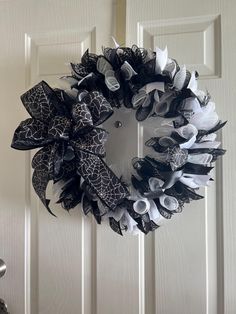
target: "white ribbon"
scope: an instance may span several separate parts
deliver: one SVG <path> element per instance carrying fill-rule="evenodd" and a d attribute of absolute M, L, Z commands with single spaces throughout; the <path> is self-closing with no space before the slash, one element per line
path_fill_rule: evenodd
<path fill-rule="evenodd" d="M 111 209 L 105 216 L 108 218 L 112 217 L 113 218 L 117 221 L 120 221 L 123 215 L 124 215 L 125 209 L 121 207 L 117 207 L 115 211 L 111 211 Z"/>
<path fill-rule="evenodd" d="M 60 78 L 59 77 L 58 83 L 60 84 L 58 84 L 60 88 L 64 90 L 71 89 L 73 85 L 74 86 L 77 85 L 78 81 L 78 80 L 70 76 L 64 76 Z"/>
<path fill-rule="evenodd" d="M 202 186 L 207 186 L 211 177 L 210 175 L 203 175 L 187 174 L 183 174 L 183 175 L 179 180 L 179 181 L 188 186 L 192 188 L 198 188 Z"/>
<path fill-rule="evenodd" d="M 107 72 L 106 70 L 105 77 L 105 83 L 107 86 L 109 90 L 114 91 L 118 90 L 120 87 L 120 85 L 115 76 L 115 72 L 112 70 L 108 70 Z"/>
<path fill-rule="evenodd" d="M 89 73 L 89 74 L 84 77 L 84 78 L 79 81 L 77 85 L 79 86 L 85 81 L 90 78 L 94 76 L 94 74 L 93 73 Z"/>
<path fill-rule="evenodd" d="M 155 223 L 159 223 L 158 222 L 161 218 L 160 212 L 159 212 L 157 207 L 154 201 L 152 200 L 150 200 L 150 206 L 149 215 L 150 219 L 154 221 Z"/>
<path fill-rule="evenodd" d="M 164 116 L 169 110 L 171 102 L 174 98 L 173 93 L 169 92 L 167 92 L 163 94 L 158 102 L 156 102 L 155 107 L 155 111 L 158 116 Z"/>
<path fill-rule="evenodd" d="M 78 90 L 74 88 L 70 89 L 65 90 L 65 93 L 69 96 L 74 99 L 77 99 L 78 97 Z"/>
<path fill-rule="evenodd" d="M 160 189 L 163 185 L 164 182 L 161 180 L 155 177 L 150 177 L 148 181 L 150 189 L 152 192 L 156 192 L 160 190 Z"/>
<path fill-rule="evenodd" d="M 97 64 L 97 68 L 98 72 L 99 72 L 104 75 L 105 75 L 106 72 L 110 70 L 113 70 L 112 66 L 105 58 L 101 57 L 99 58 L 98 59 Z"/>
<path fill-rule="evenodd" d="M 194 93 L 197 91 L 198 83 L 197 85 L 196 73 L 197 72 L 193 71 L 192 70 L 190 80 L 187 87 L 189 89 Z"/>
<path fill-rule="evenodd" d="M 201 164 L 206 166 L 211 162 L 213 157 L 212 155 L 207 153 L 202 153 L 204 154 L 189 154 L 188 157 L 188 162 L 196 164 Z"/>
<path fill-rule="evenodd" d="M 202 106 L 202 111 L 195 114 L 190 118 L 190 123 L 196 126 L 197 129 L 202 130 L 209 130 L 215 126 L 219 121 L 219 118 L 216 112 L 215 111 L 215 103 L 209 101 L 207 105 L 203 107 Z"/>
<path fill-rule="evenodd" d="M 179 71 L 175 74 L 173 85 L 176 90 L 181 90 L 183 87 L 185 82 L 186 76 L 186 67 L 185 65 L 181 67 Z"/>
<path fill-rule="evenodd" d="M 111 37 L 115 46 L 115 48 L 119 48 L 120 46 L 117 42 L 115 38 L 112 36 Z"/>
<path fill-rule="evenodd" d="M 163 70 L 164 70 L 167 63 L 168 57 L 168 51 L 166 46 L 164 50 L 159 49 L 161 48 L 156 47 L 156 60 L 155 73 L 157 74 L 161 74 Z"/>
<path fill-rule="evenodd" d="M 194 136 L 196 136 L 198 132 L 198 131 L 194 125 L 188 124 L 186 125 L 176 129 L 176 132 L 182 137 L 189 140 L 190 139 Z"/>
<path fill-rule="evenodd" d="M 181 106 L 181 111 L 183 111 L 187 113 L 185 114 L 186 116 L 188 112 L 190 115 L 189 119 L 190 118 L 192 114 L 195 114 L 199 112 L 202 112 L 202 109 L 200 104 L 197 98 L 195 97 L 190 97 L 183 100 Z"/>
<path fill-rule="evenodd" d="M 155 89 L 154 95 L 154 99 L 157 104 L 160 100 L 159 94 L 157 89 L 156 91 Z"/>
<path fill-rule="evenodd" d="M 150 203 L 148 199 L 146 198 L 142 198 L 138 199 L 135 203 L 134 201 L 133 207 L 134 211 L 139 214 L 142 215 L 148 212 L 150 208 Z"/>
<path fill-rule="evenodd" d="M 139 93 L 134 94 L 132 98 L 132 101 L 131 101 L 133 105 L 133 108 L 136 108 L 146 103 L 150 100 L 150 97 L 148 98 L 146 92 L 145 87 L 141 88 L 138 92 Z"/>
<path fill-rule="evenodd" d="M 191 147 L 196 140 L 196 137 L 198 133 L 198 131 L 194 125 L 188 124 L 186 125 L 181 127 L 175 130 L 180 136 L 188 140 L 186 142 L 179 145 L 181 149 L 187 149 Z"/>
<path fill-rule="evenodd" d="M 213 133 L 206 135 L 201 138 L 200 142 L 210 142 L 208 141 L 214 142 L 216 140 L 217 134 L 216 133 Z"/>
<path fill-rule="evenodd" d="M 163 196 L 160 196 L 159 200 L 161 205 L 171 211 L 177 210 L 179 206 L 178 200 L 175 197 L 169 196 L 165 194 L 161 195 Z"/>
<path fill-rule="evenodd" d="M 145 85 L 146 94 L 147 93 L 149 93 L 153 91 L 154 90 L 158 90 L 164 92 L 165 90 L 165 86 L 164 82 L 152 82 Z"/>
<path fill-rule="evenodd" d="M 105 58 L 101 57 L 100 57 L 97 62 L 97 68 L 98 72 L 99 72 L 105 76 L 105 83 L 107 86 L 109 90 L 114 91 L 118 90 L 120 87 L 120 85 L 115 76 L 115 73 L 111 65 Z"/>
<path fill-rule="evenodd" d="M 165 71 L 169 72 L 171 75 L 172 80 L 176 72 L 177 66 L 176 67 L 176 62 L 174 60 L 170 59 L 168 59 L 167 64 L 165 68 Z"/>
<path fill-rule="evenodd" d="M 53 196 L 51 200 L 52 203 L 56 203 L 58 201 L 63 190 L 62 189 L 63 187 L 66 183 L 61 180 L 53 184 L 52 190 L 52 194 Z"/>
<path fill-rule="evenodd" d="M 123 75 L 125 80 L 129 80 L 135 75 L 137 75 L 137 73 L 127 61 L 125 61 L 121 67 L 121 71 Z"/>
<path fill-rule="evenodd" d="M 191 147 L 191 149 L 204 148 L 210 148 L 215 149 L 219 147 L 221 143 L 216 141 L 213 142 L 209 141 L 207 142 L 194 143 Z"/>
<path fill-rule="evenodd" d="M 97 203 L 98 205 L 98 206 L 101 216 L 105 217 L 109 217 L 108 214 L 110 212 L 111 212 L 109 208 L 108 206 L 107 208 L 106 204 L 105 206 L 99 199 Z"/>
<path fill-rule="evenodd" d="M 128 231 L 134 234 L 135 233 L 137 233 L 137 222 L 129 215 L 127 211 L 126 211 L 122 217 L 120 221 L 121 226 L 127 227 L 127 231 Z"/>
<path fill-rule="evenodd" d="M 135 94 L 132 99 L 133 108 L 136 108 L 142 105 L 142 107 L 146 107 L 150 104 L 151 100 L 150 93 L 150 91 L 151 93 L 154 89 L 155 91 L 154 97 L 156 101 L 159 100 L 158 90 L 164 92 L 164 83 L 162 82 L 152 82 L 145 85 L 141 88 L 139 89 L 138 93 Z"/>

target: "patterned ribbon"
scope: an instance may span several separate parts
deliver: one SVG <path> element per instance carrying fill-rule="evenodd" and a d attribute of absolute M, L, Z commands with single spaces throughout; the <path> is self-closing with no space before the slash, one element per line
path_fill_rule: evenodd
<path fill-rule="evenodd" d="M 105 149 L 104 144 L 107 138 L 107 132 L 98 126 L 108 118 L 113 112 L 112 108 L 109 103 L 99 91 L 83 92 L 81 100 L 75 103 L 63 101 L 63 98 L 58 96 L 55 90 L 51 89 L 46 82 L 42 81 L 20 97 L 31 117 L 21 122 L 14 134 L 12 145 L 13 149 L 26 150 L 42 147 L 34 156 L 32 162 L 32 166 L 34 170 L 32 180 L 35 191 L 47 209 L 52 213 L 49 207 L 49 201 L 46 197 L 46 188 L 50 180 L 58 181 L 62 179 L 67 180 L 76 173 L 82 177 L 88 185 L 92 187 L 96 194 L 104 204 L 113 210 L 129 194 L 126 188 L 105 163 L 102 158 L 105 156 Z"/>

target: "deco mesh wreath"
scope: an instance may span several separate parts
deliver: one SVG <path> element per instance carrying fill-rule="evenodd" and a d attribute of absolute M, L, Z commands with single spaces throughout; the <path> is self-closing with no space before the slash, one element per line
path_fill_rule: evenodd
<path fill-rule="evenodd" d="M 61 79 L 68 84 L 66 89 L 52 89 L 43 80 L 20 97 L 31 118 L 21 122 L 14 134 L 12 148 L 26 150 L 42 147 L 32 159 L 33 174 L 32 183 L 37 194 L 47 209 L 52 214 L 46 194 L 47 183 L 52 179 L 58 193 L 58 201 L 64 209 L 69 210 L 81 202 L 85 214 L 92 213 L 98 223 L 107 220 L 114 231 L 122 235 L 123 229 L 135 233 L 138 229 L 146 234 L 154 230 L 161 224 L 161 220 L 171 218 L 173 214 L 181 212 L 184 204 L 203 197 L 195 192 L 199 187 L 208 185 L 213 162 L 225 152 L 216 140 L 216 132 L 226 124 L 220 121 L 215 111 L 215 104 L 210 100 L 210 95 L 197 88 L 197 71 L 190 73 L 185 66 L 180 67 L 174 59 L 168 58 L 167 49 L 163 50 L 157 48 L 155 52 L 134 46 L 133 47 L 104 48 L 101 56 L 86 51 L 79 64 L 71 64 L 72 75 Z M 99 126 L 112 115 L 114 106 L 119 108 L 123 106 L 134 109 L 138 122 L 150 118 L 163 117 L 162 122 L 158 127 L 157 134 L 145 143 L 153 149 L 153 153 L 143 158 L 134 158 L 132 162 L 135 172 L 131 177 L 130 182 L 125 182 L 110 169 L 103 159 L 105 155 L 105 142 L 108 136 L 107 131 Z"/>

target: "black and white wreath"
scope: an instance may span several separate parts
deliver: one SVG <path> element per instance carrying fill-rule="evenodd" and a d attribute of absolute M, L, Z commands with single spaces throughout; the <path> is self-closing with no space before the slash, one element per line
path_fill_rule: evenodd
<path fill-rule="evenodd" d="M 46 82 L 42 81 L 21 96 L 23 104 L 31 117 L 21 122 L 14 134 L 12 147 L 21 150 L 40 148 L 34 156 L 32 162 L 33 171 L 32 184 L 37 194 L 50 213 L 54 215 L 49 206 L 50 201 L 46 196 L 47 184 L 52 180 L 58 194 L 57 202 L 68 211 L 81 203 L 84 214 L 91 213 L 99 224 L 104 221 L 108 221 L 112 229 L 120 235 L 124 231 L 135 232 L 140 230 L 146 234 L 160 226 L 163 220 L 171 218 L 173 214 L 181 212 L 185 203 L 204 198 L 196 192 L 201 186 L 207 186 L 212 179 L 209 173 L 213 168 L 212 164 L 217 158 L 225 153 L 216 139 L 216 132 L 226 124 L 219 119 L 209 93 L 198 89 L 197 79 L 199 74 L 195 71 L 191 73 L 183 66 L 179 66 L 176 60 L 169 58 L 167 49 L 162 50 L 158 48 L 154 51 L 133 46 L 127 47 L 104 48 L 102 56 L 85 52 L 79 64 L 71 64 L 72 75 L 61 78 L 66 85 L 65 88 L 52 89 Z M 115 107 L 119 108 L 126 107 L 134 110 L 137 120 L 153 119 L 162 118 L 155 135 L 147 141 L 146 145 L 152 149 L 153 153 L 142 158 L 134 157 L 131 162 L 135 171 L 130 176 L 130 182 L 125 182 L 104 162 L 105 152 L 105 144 L 109 133 L 100 125 L 111 116 Z"/>

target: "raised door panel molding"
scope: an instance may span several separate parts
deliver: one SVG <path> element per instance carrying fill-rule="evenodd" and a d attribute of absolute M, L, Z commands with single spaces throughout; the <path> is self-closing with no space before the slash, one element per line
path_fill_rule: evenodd
<path fill-rule="evenodd" d="M 217 78 L 221 77 L 221 25 L 220 15 L 212 15 L 210 16 L 191 17 L 176 19 L 170 19 L 151 21 L 147 21 L 138 23 L 138 44 L 143 47 L 153 49 L 157 46 L 161 48 L 168 47 L 169 56 L 173 57 L 181 64 L 185 64 L 189 70 L 196 70 L 200 73 L 200 78 Z"/>
<path fill-rule="evenodd" d="M 76 58 L 76 56 L 81 55 L 82 49 L 81 41 L 74 43 L 63 43 L 46 45 L 42 45 L 38 46 L 38 76 L 58 75 L 62 75 L 68 72 L 68 63 L 71 57 Z"/>
<path fill-rule="evenodd" d="M 26 292 L 26 303 L 28 308 L 32 308 L 33 313 L 43 312 L 52 313 L 57 306 L 60 295 L 65 295 L 64 306 L 75 313 L 78 309 L 83 313 L 93 313 L 94 299 L 93 279 L 96 275 L 95 270 L 94 248 L 96 244 L 96 227 L 89 218 L 83 217 L 78 207 L 70 212 L 70 215 L 58 205 L 55 204 L 55 197 L 50 183 L 46 195 L 51 201 L 51 206 L 58 217 L 58 221 L 53 220 L 37 197 L 31 183 L 32 172 L 31 163 L 34 152 L 27 152 L 27 174 L 26 195 L 25 236 L 26 250 L 25 254 L 27 258 L 25 267 L 26 271 L 25 276 L 29 286 Z M 70 74 L 69 61 L 78 62 L 85 50 L 95 51 L 95 28 L 88 32 L 68 31 L 25 35 L 25 73 L 26 89 L 42 80 L 47 81 L 51 87 L 58 86 L 57 79 L 62 76 Z M 38 274 L 46 274 L 48 266 L 53 259 L 57 261 L 56 265 L 47 276 L 38 276 Z M 53 300 L 47 291 L 51 291 L 56 287 L 58 291 Z M 63 282 L 68 288 L 65 292 L 61 290 L 59 282 Z M 75 299 L 70 291 L 77 291 Z M 68 274 L 68 261 L 71 270 Z M 77 248 L 73 249 L 76 242 Z"/>
<path fill-rule="evenodd" d="M 54 85 L 57 79 L 62 76 L 70 73 L 69 64 L 71 62 L 79 62 L 84 52 L 88 49 L 91 51 L 95 51 L 95 28 L 83 33 L 77 31 L 65 32 L 61 32 L 45 34 L 26 35 L 28 38 L 28 59 L 30 80 L 32 84 L 44 79 L 50 84 Z"/>
<path fill-rule="evenodd" d="M 145 239 L 145 292 L 145 309 L 147 313 L 174 313 L 176 308 L 184 308 L 184 313 L 205 311 L 206 306 L 217 307 L 217 288 L 216 279 L 217 275 L 216 254 L 216 213 L 215 209 L 216 193 L 215 186 L 211 187 L 206 194 L 203 189 L 200 194 L 205 195 L 205 199 L 200 201 L 191 203 L 191 207 L 186 205 L 183 213 L 174 217 L 170 222 Z M 220 16 L 208 16 L 206 17 L 150 21 L 138 23 L 138 46 L 154 49 L 157 45 L 161 48 L 168 47 L 169 56 L 175 58 L 181 64 L 185 64 L 189 70 L 197 70 L 203 79 L 220 77 L 221 69 L 220 32 Z M 139 124 L 139 152 L 140 156 L 153 153 L 144 144 L 147 139 L 153 136 L 153 130 L 162 122 L 151 119 Z M 193 288 L 198 295 L 189 293 Z M 167 302 L 170 297 L 173 302 Z M 180 303 L 185 300 L 184 306 Z M 193 236 L 198 233 L 198 237 Z"/>

